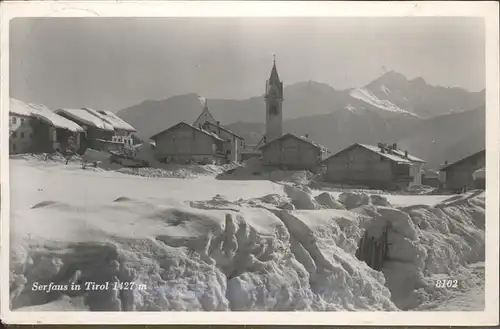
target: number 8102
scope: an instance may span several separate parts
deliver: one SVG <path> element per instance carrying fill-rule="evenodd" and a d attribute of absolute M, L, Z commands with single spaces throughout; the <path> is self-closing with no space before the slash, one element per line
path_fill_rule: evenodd
<path fill-rule="evenodd" d="M 438 288 L 457 288 L 458 286 L 458 280 L 451 280 L 445 279 L 443 280 L 436 280 L 435 282 L 435 286 Z"/>

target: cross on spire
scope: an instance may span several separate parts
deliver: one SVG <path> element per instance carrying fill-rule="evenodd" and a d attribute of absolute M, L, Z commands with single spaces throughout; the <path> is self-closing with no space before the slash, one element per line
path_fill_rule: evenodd
<path fill-rule="evenodd" d="M 277 55 L 273 54 L 273 64 L 275 64 L 276 60 L 276 56 Z"/>

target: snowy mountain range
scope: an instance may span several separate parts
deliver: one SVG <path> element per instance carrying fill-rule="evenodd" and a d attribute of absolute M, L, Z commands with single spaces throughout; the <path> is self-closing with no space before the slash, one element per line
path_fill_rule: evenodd
<path fill-rule="evenodd" d="M 304 135 L 328 147 L 331 152 L 336 152 L 355 142 L 374 143 L 381 141 L 390 143 L 400 140 L 417 156 L 430 155 L 432 159 L 426 159 L 433 166 L 443 160 L 433 153 L 424 150 L 428 147 L 420 144 L 419 131 L 425 131 L 428 136 L 434 135 L 425 129 L 437 133 L 436 138 L 446 138 L 442 125 L 446 125 L 448 115 L 451 122 L 459 121 L 458 129 L 451 127 L 450 135 L 456 142 L 470 135 L 477 134 L 477 126 L 484 126 L 484 116 L 459 115 L 469 111 L 479 111 L 485 103 L 485 91 L 470 92 L 460 88 L 453 88 L 428 85 L 422 77 L 411 80 L 399 73 L 390 71 L 363 87 L 344 90 L 337 90 L 326 84 L 311 81 L 295 83 L 284 88 L 285 99 L 283 105 L 284 131 Z M 203 106 L 198 94 L 186 94 L 159 101 L 148 100 L 140 104 L 121 110 L 117 114 L 137 129 L 139 138 L 144 139 L 181 121 L 193 122 L 201 112 Z M 264 130 L 265 112 L 265 103 L 262 95 L 242 100 L 220 99 L 208 99 L 208 106 L 214 117 L 224 125 L 243 136 L 249 144 L 258 143 Z M 444 156 L 445 152 L 441 147 L 451 147 L 450 143 L 434 143 L 436 153 Z M 437 136 L 440 129 L 444 135 Z M 440 124 L 433 124 L 435 118 Z M 462 152 L 469 153 L 467 149 Z"/>

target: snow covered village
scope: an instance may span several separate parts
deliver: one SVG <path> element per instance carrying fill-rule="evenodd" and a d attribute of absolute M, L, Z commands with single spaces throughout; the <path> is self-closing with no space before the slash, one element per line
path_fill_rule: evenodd
<path fill-rule="evenodd" d="M 337 89 L 311 80 L 316 73 L 293 74 L 297 59 L 283 51 L 277 55 L 258 53 L 264 60 L 255 74 L 241 74 L 240 85 L 257 85 L 261 95 L 244 99 L 212 97 L 198 93 L 179 93 L 162 100 L 146 100 L 118 111 L 75 100 L 73 108 L 42 103 L 43 97 L 23 97 L 21 92 L 11 93 L 9 113 L 10 194 L 10 308 L 17 311 L 459 311 L 483 311 L 485 303 L 485 91 L 472 92 L 458 87 L 444 87 L 385 68 L 363 87 Z M 13 45 L 11 57 L 24 58 L 23 66 L 33 70 L 35 59 L 20 45 Z M 15 62 L 11 74 L 24 77 L 18 84 L 31 89 L 36 85 L 26 73 L 16 72 Z M 72 75 L 76 89 L 80 88 L 87 73 L 80 71 L 81 77 Z M 161 57 L 150 46 L 145 62 Z M 43 33 L 46 23 L 34 23 L 36 33 Z M 53 52 L 40 45 L 40 53 L 49 58 Z M 176 80 L 183 75 L 178 72 L 162 78 Z M 66 58 L 72 70 L 81 65 Z M 141 38 L 143 47 L 154 38 Z M 92 38 L 115 42 L 95 34 Z M 231 84 L 220 84 L 221 92 Z M 101 70 L 112 69 L 99 63 Z M 283 77 L 294 77 L 289 84 Z M 39 96 L 45 90 L 41 82 Z"/>

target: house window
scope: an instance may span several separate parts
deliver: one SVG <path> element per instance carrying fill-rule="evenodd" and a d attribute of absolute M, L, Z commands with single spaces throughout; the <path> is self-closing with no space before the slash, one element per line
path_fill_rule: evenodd
<path fill-rule="evenodd" d="M 17 118 L 16 117 L 12 117 L 12 123 L 15 124 L 17 123 Z"/>
<path fill-rule="evenodd" d="M 20 120 L 21 124 L 24 124 L 25 120 L 26 119 L 22 118 Z"/>
<path fill-rule="evenodd" d="M 17 149 L 16 144 L 12 144 L 12 147 L 13 151 L 16 151 L 16 147 Z"/>
<path fill-rule="evenodd" d="M 12 132 L 12 137 L 15 138 L 17 137 L 17 132 L 15 131 Z"/>
<path fill-rule="evenodd" d="M 20 134 L 20 138 L 23 139 L 24 137 L 24 132 L 21 132 Z"/>

